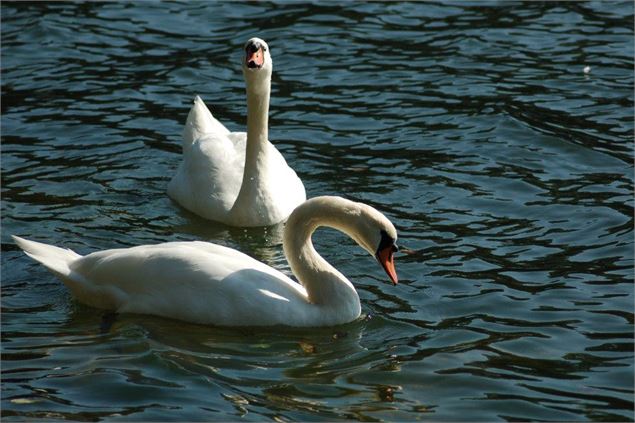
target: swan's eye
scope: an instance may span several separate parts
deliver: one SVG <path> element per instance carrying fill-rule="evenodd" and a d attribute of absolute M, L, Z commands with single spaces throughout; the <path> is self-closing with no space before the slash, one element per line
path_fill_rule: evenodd
<path fill-rule="evenodd" d="M 387 232 L 383 230 L 380 231 L 381 238 L 377 251 L 381 251 L 387 248 L 391 248 L 393 252 L 398 250 L 398 249 L 395 244 L 395 240 L 387 234 Z"/>
<path fill-rule="evenodd" d="M 247 46 L 246 51 L 247 53 L 251 53 L 251 54 L 255 53 L 259 50 L 260 46 L 256 43 L 251 43 Z"/>

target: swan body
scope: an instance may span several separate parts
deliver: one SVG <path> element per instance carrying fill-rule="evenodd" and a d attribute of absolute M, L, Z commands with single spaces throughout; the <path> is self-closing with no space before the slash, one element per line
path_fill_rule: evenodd
<path fill-rule="evenodd" d="M 168 195 L 185 208 L 205 218 L 234 226 L 268 226 L 284 221 L 297 206 L 307 199 L 303 184 L 293 169 L 288 166 L 284 158 L 268 139 L 268 115 L 271 84 L 272 62 L 267 43 L 254 37 L 245 44 L 245 57 L 243 68 L 247 91 L 247 132 L 231 132 L 213 116 L 200 97 L 196 96 L 188 116 L 183 134 L 183 159 L 168 186 Z"/>
<path fill-rule="evenodd" d="M 290 216 L 284 231 L 283 242 L 285 254 L 299 284 L 282 273 L 234 249 L 201 241 L 164 243 L 101 251 L 82 256 L 69 250 L 28 240 L 14 236 L 15 243 L 29 256 L 41 263 L 63 281 L 78 301 L 94 307 L 124 313 L 152 314 L 197 323 L 224 326 L 258 326 L 281 325 L 309 327 L 337 325 L 355 320 L 361 313 L 359 297 L 351 282 L 322 258 L 313 248 L 310 236 L 318 226 L 330 226 L 349 234 L 357 243 L 378 259 L 395 285 L 397 280 L 393 259 L 397 234 L 393 224 L 374 208 L 338 197 L 317 197 L 303 203 Z"/>

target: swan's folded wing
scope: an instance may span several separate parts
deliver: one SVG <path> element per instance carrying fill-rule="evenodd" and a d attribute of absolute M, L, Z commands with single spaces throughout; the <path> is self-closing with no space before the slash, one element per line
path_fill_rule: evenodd
<path fill-rule="evenodd" d="M 74 263 L 73 270 L 91 284 L 80 301 L 97 307 L 114 309 L 120 312 L 158 315 L 193 322 L 212 324 L 235 324 L 245 318 L 245 325 L 255 317 L 248 312 L 253 301 L 263 302 L 263 295 L 255 292 L 254 286 L 262 285 L 283 295 L 301 297 L 304 289 L 279 272 L 238 251 L 214 244 L 201 242 L 173 242 L 155 245 L 147 245 L 124 249 L 102 251 L 88 255 Z M 273 303 L 280 300 L 268 298 Z M 286 286 L 289 282 L 297 286 Z"/>
<path fill-rule="evenodd" d="M 194 100 L 194 103 L 190 109 L 182 135 L 183 141 L 183 147 L 185 151 L 195 140 L 206 134 L 212 134 L 227 135 L 231 132 L 227 128 L 214 117 L 201 98 L 197 95 Z"/>
<path fill-rule="evenodd" d="M 183 160 L 180 164 L 176 173 L 168 185 L 168 195 L 184 207 L 203 217 L 213 220 L 222 220 L 232 207 L 240 189 L 244 166 L 244 143 L 242 154 L 236 149 L 236 144 L 230 140 L 228 136 L 215 134 L 206 134 L 194 142 L 188 151 L 184 152 Z"/>
<path fill-rule="evenodd" d="M 293 209 L 306 200 L 306 192 L 303 184 L 293 168 L 287 164 L 286 160 L 273 144 L 269 142 L 269 153 L 268 155 L 270 162 L 269 168 L 273 171 L 270 176 L 271 180 L 268 185 L 275 187 L 279 193 L 276 197 L 279 204 L 284 203 L 288 204 L 288 210 L 286 214 L 290 214 Z"/>

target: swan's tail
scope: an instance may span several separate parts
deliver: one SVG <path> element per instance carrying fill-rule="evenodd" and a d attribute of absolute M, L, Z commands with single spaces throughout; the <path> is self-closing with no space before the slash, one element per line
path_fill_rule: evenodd
<path fill-rule="evenodd" d="M 12 235 L 12 237 L 16 244 L 30 257 L 44 265 L 48 269 L 55 274 L 64 278 L 70 276 L 71 270 L 69 267 L 70 263 L 82 257 L 82 256 L 69 249 L 65 249 L 50 245 L 28 240 Z"/>
<path fill-rule="evenodd" d="M 225 126 L 216 119 L 205 105 L 202 99 L 197 95 L 194 100 L 194 103 L 189 112 L 183 133 L 183 146 L 185 150 L 197 139 L 202 135 L 209 133 L 213 133 L 227 135 L 230 133 Z"/>

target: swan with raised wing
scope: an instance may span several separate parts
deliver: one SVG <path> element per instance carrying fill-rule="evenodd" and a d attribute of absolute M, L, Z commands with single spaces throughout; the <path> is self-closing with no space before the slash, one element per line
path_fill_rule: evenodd
<path fill-rule="evenodd" d="M 316 252 L 310 237 L 319 226 L 331 227 L 346 233 L 379 262 L 395 285 L 398 281 L 393 258 L 396 248 L 397 232 L 392 223 L 382 214 L 370 206 L 338 197 L 324 196 L 308 200 L 294 210 L 284 227 L 283 242 L 284 252 L 292 271 L 298 279 L 297 283 L 282 273 L 234 249 L 201 241 L 164 243 L 101 251 L 82 256 L 70 250 L 14 237 L 15 242 L 27 255 L 40 262 L 63 281 L 77 300 L 91 306 L 123 313 L 136 313 L 156 315 L 197 323 L 224 326 L 253 326 L 284 325 L 304 327 L 336 325 L 356 320 L 361 314 L 360 299 L 351 282 Z"/>
<path fill-rule="evenodd" d="M 205 218 L 234 226 L 268 226 L 284 221 L 294 209 L 306 199 L 304 186 L 293 169 L 289 167 L 281 154 L 268 140 L 268 117 L 271 86 L 272 62 L 269 48 L 266 42 L 258 38 L 251 38 L 244 46 L 243 74 L 246 83 L 247 105 L 247 132 L 231 132 L 213 116 L 198 95 L 188 115 L 183 135 L 183 159 L 168 186 L 168 195 L 185 208 Z"/>

